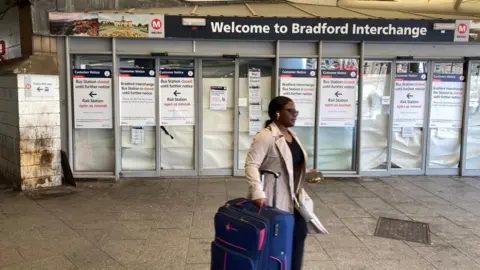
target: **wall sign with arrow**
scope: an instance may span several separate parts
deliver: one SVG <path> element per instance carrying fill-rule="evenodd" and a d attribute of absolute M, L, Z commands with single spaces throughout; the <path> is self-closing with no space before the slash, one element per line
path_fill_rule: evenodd
<path fill-rule="evenodd" d="M 57 87 L 58 89 L 58 76 L 40 75 L 23 75 L 24 77 L 23 82 L 24 80 L 24 86 L 26 97 L 54 97 L 55 93 L 54 88 Z"/>

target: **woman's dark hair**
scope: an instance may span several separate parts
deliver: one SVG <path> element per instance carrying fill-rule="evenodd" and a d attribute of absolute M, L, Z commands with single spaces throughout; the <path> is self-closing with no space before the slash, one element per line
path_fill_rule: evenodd
<path fill-rule="evenodd" d="M 275 121 L 277 117 L 276 114 L 283 109 L 285 105 L 286 105 L 290 102 L 294 102 L 289 98 L 284 96 L 278 96 L 276 97 L 270 101 L 268 109 L 268 114 L 270 119 L 265 122 L 265 127 L 269 126 L 271 123 Z"/>

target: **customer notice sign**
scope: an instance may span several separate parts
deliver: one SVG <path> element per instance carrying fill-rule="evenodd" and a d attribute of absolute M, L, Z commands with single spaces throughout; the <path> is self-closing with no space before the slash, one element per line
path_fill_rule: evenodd
<path fill-rule="evenodd" d="M 394 20 L 372 19 L 332 19 L 310 18 L 262 18 L 240 17 L 221 17 L 207 16 L 205 26 L 191 27 L 182 26 L 182 16 L 166 16 L 166 37 L 189 38 L 239 39 L 272 40 L 321 40 L 344 41 L 393 41 L 416 42 L 453 42 L 454 30 L 438 31 L 432 26 L 436 23 L 453 23 L 453 20 Z"/>

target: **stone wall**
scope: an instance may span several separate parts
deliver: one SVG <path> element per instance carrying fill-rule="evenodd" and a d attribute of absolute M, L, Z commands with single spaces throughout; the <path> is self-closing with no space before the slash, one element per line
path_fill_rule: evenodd
<path fill-rule="evenodd" d="M 61 157 L 60 153 L 61 147 L 60 114 L 59 79 L 57 75 L 36 75 L 18 74 L 18 105 L 20 158 L 21 186 L 22 190 L 35 189 L 33 188 L 61 185 Z M 26 79 L 41 81 L 53 81 L 53 87 L 51 96 L 33 96 L 25 89 Z"/>

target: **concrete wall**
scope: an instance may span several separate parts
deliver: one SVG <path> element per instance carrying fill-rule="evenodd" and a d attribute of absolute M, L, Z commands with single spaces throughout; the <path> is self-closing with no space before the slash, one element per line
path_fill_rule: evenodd
<path fill-rule="evenodd" d="M 35 188 L 61 185 L 61 177 L 62 173 L 60 161 L 61 138 L 60 135 L 60 109 L 59 86 L 59 78 L 55 75 L 18 75 L 18 101 L 20 157 L 21 184 L 22 190 L 34 189 Z M 33 76 L 54 81 L 53 95 L 46 97 L 33 97 L 26 94 L 24 81 L 26 76 Z"/>
<path fill-rule="evenodd" d="M 19 126 L 18 103 L 17 75 L 1 75 L 0 78 L 0 182 L 10 185 L 20 182 L 20 161 L 19 138 Z"/>

